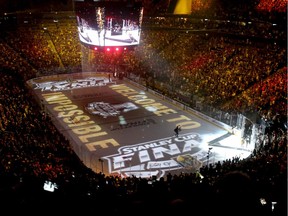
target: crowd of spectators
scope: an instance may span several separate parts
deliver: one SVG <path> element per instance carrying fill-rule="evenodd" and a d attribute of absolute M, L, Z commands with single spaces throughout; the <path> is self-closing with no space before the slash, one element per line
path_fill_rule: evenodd
<path fill-rule="evenodd" d="M 134 51 L 118 54 L 93 52 L 79 43 L 75 21 L 67 18 L 65 25 L 45 20 L 33 26 L 20 26 L 15 29 L 1 30 L 0 45 L 0 160 L 0 193 L 1 211 L 9 210 L 10 213 L 27 213 L 38 215 L 39 211 L 52 214 L 63 210 L 66 214 L 73 213 L 121 213 L 130 214 L 143 213 L 156 214 L 165 213 L 169 215 L 198 211 L 202 214 L 283 216 L 287 214 L 287 69 L 287 49 L 284 44 L 269 40 L 256 41 L 248 37 L 233 37 L 229 35 L 208 33 L 192 34 L 175 30 L 152 30 L 146 29 L 142 31 L 142 43 Z M 58 73 L 70 73 L 82 71 L 87 70 L 123 70 L 127 78 L 138 77 L 137 81 L 166 95 L 194 106 L 193 100 L 196 98 L 206 105 L 213 106 L 226 111 L 253 112 L 269 121 L 280 120 L 280 124 L 266 134 L 258 134 L 257 147 L 247 159 L 234 158 L 208 166 L 204 166 L 196 173 L 183 173 L 179 175 L 170 175 L 148 184 L 152 179 L 130 177 L 124 178 L 96 173 L 86 167 L 73 151 L 68 140 L 56 129 L 49 116 L 42 110 L 25 84 L 27 80 L 40 76 Z M 44 182 L 56 183 L 54 192 L 43 190 Z M 282 37 L 283 32 L 278 32 Z"/>

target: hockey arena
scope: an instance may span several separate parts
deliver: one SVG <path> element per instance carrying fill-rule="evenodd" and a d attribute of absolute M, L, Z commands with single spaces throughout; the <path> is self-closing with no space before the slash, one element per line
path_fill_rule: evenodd
<path fill-rule="evenodd" d="M 86 166 L 97 172 L 101 172 L 107 175 L 135 176 L 147 178 L 153 176 L 159 178 L 171 173 L 178 174 L 182 172 L 197 172 L 200 167 L 235 157 L 246 158 L 253 150 L 254 146 L 243 141 L 238 130 L 222 123 L 188 107 L 127 79 L 121 79 L 114 77 L 109 73 L 84 72 L 80 73 L 39 77 L 27 82 L 35 94 L 46 115 L 50 115 L 58 129 L 71 141 L 74 150 Z M 177 137 L 174 129 L 178 124 L 181 129 Z"/>

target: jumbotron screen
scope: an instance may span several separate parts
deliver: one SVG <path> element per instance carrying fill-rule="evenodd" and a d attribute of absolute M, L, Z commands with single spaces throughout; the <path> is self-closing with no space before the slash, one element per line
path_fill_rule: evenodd
<path fill-rule="evenodd" d="M 141 2 L 119 1 L 104 1 L 78 0 L 74 0 L 74 8 L 77 21 L 77 24 L 80 41 L 91 48 L 100 47 L 123 47 L 127 48 L 139 45 L 140 41 L 141 26 L 143 15 L 143 8 Z"/>

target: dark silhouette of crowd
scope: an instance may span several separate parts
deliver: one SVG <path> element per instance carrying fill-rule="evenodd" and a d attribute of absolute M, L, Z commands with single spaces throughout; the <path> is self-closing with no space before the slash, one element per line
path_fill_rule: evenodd
<path fill-rule="evenodd" d="M 233 24 L 233 28 L 229 29 L 226 22 L 207 22 L 200 18 L 202 13 L 200 7 L 191 18 L 180 19 L 169 16 L 162 18 L 160 27 L 154 28 L 155 22 L 159 22 L 158 18 L 145 20 L 141 37 L 142 43 L 134 50 L 119 54 L 95 52 L 79 43 L 75 18 L 68 12 L 48 14 L 34 16 L 21 14 L 17 23 L 9 24 L 1 23 L 0 40 L 0 194 L 1 213 L 28 213 L 32 215 L 60 213 L 100 213 L 134 215 L 138 213 L 175 215 L 180 213 L 199 214 L 287 216 L 287 64 L 286 29 L 281 25 L 274 28 L 257 21 L 247 28 L 240 24 Z M 197 109 L 196 102 L 201 102 L 202 106 L 211 106 L 226 112 L 238 112 L 250 116 L 257 116 L 255 124 L 264 125 L 266 130 L 258 134 L 254 151 L 247 159 L 234 158 L 201 167 L 197 173 L 186 172 L 176 175 L 169 174 L 159 179 L 130 177 L 110 176 L 101 172 L 97 173 L 86 167 L 74 152 L 69 142 L 55 127 L 50 117 L 36 100 L 26 84 L 27 80 L 40 76 L 85 71 L 102 71 L 113 72 L 115 68 L 125 74 L 125 78 L 133 80 L 163 94 Z M 260 1 L 259 8 L 271 13 L 266 23 L 279 20 L 276 12 L 270 10 L 278 7 L 283 16 L 281 1 Z M 165 3 L 161 1 L 146 1 L 146 7 L 154 8 Z M 43 189 L 43 185 L 50 182 L 56 187 L 54 193 Z M 217 18 L 227 19 L 227 10 L 216 14 Z M 217 31 L 211 31 L 215 26 Z"/>

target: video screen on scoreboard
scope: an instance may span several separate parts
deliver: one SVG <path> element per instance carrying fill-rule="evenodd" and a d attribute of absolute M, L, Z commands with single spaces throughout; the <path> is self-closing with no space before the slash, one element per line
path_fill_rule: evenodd
<path fill-rule="evenodd" d="M 77 21 L 77 26 L 80 40 L 83 44 L 102 47 L 117 46 L 132 46 L 139 45 L 140 41 L 141 26 L 143 15 L 143 9 L 141 3 L 128 3 L 125 1 L 108 1 L 110 2 L 100 1 L 95 2 L 93 1 L 79 1 L 75 0 L 74 3 L 75 13 Z"/>

